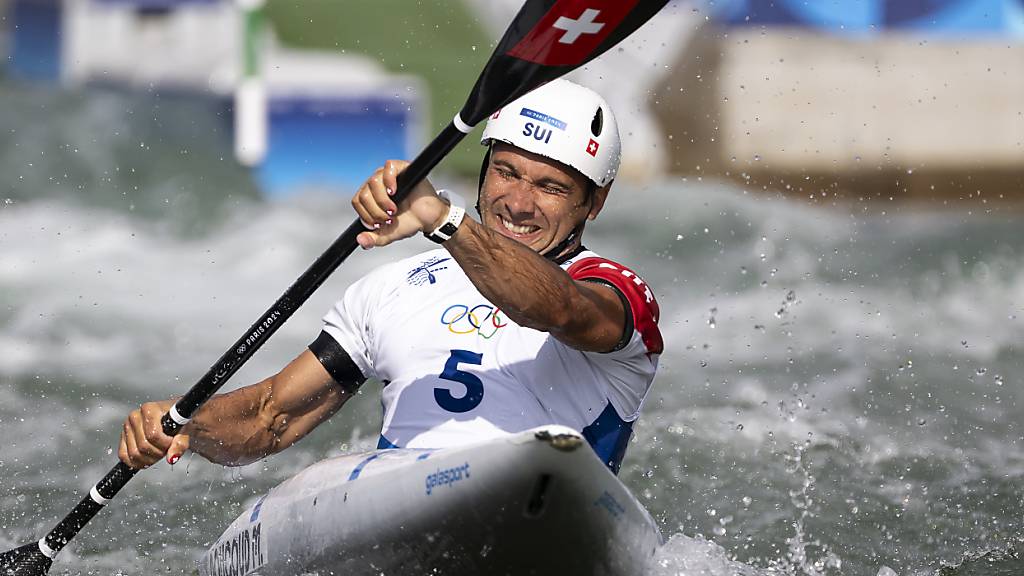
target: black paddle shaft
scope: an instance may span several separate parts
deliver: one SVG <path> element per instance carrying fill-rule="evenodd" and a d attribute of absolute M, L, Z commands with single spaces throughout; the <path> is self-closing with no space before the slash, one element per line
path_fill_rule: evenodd
<path fill-rule="evenodd" d="M 176 402 L 175 408 L 182 418 L 189 419 L 283 324 L 357 247 L 356 236 L 366 229 L 357 218 L 292 285 L 233 345 L 184 396 Z M 393 198 L 396 203 L 401 202 L 453 148 L 465 135 L 450 123 L 398 177 L 398 187 Z M 59 551 L 104 507 L 88 495 L 45 537 L 46 544 L 55 552 Z M 119 461 L 95 487 L 101 499 L 110 500 L 133 478 L 137 471 Z M 183 427 L 166 413 L 161 420 L 164 433 L 171 437 Z"/>
<path fill-rule="evenodd" d="M 668 0 L 621 0 L 611 3 L 595 0 L 527 0 L 510 25 L 478 79 L 459 115 L 427 146 L 399 176 L 394 202 L 401 202 L 474 126 L 492 113 L 525 93 L 586 63 L 611 48 L 648 20 L 666 4 Z M 280 327 L 357 247 L 356 236 L 365 229 L 357 219 L 334 242 L 161 419 L 164 434 L 174 436 L 194 414 Z M 119 461 L 53 530 L 40 541 L 0 554 L 0 576 L 34 576 L 45 574 L 55 556 L 137 472 Z"/>
<path fill-rule="evenodd" d="M 312 294 L 357 247 L 356 235 L 367 230 L 357 218 L 296 281 L 234 344 L 185 395 L 176 402 L 175 409 L 185 419 L 189 419 L 255 352 Z M 458 143 L 466 135 L 450 123 L 398 176 L 398 187 L 393 197 L 394 202 L 400 203 Z M 168 413 L 164 415 L 161 421 L 165 435 L 172 436 L 182 428 Z"/>

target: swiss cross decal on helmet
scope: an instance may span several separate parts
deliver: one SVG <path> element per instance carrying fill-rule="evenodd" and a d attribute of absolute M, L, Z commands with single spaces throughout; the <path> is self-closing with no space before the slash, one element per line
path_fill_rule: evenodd
<path fill-rule="evenodd" d="M 592 90 L 564 79 L 558 79 L 542 86 L 513 101 L 490 117 L 483 132 L 481 143 L 487 145 L 494 141 L 500 141 L 549 158 L 576 169 L 598 186 L 605 186 L 615 178 L 620 160 L 620 139 L 614 116 L 604 99 Z"/>

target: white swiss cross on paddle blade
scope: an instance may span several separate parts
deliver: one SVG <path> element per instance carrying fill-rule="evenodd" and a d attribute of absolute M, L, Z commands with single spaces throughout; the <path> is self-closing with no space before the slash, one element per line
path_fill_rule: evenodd
<path fill-rule="evenodd" d="M 559 39 L 559 43 L 566 44 L 573 44 L 582 34 L 596 34 L 604 27 L 604 23 L 596 22 L 595 18 L 600 14 L 600 10 L 592 9 L 586 9 L 578 19 L 574 19 L 563 16 L 559 17 L 552 26 L 567 32 Z"/>
<path fill-rule="evenodd" d="M 581 64 L 613 32 L 640 0 L 557 0 L 537 23 L 506 55 L 548 66 L 573 66 Z"/>

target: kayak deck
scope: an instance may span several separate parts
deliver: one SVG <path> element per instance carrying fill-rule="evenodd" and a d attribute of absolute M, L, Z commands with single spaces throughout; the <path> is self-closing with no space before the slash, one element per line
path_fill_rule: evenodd
<path fill-rule="evenodd" d="M 272 490 L 235 521 L 200 561 L 200 575 L 294 574 L 364 574 L 525 575 L 529 574 L 638 575 L 661 542 L 661 535 L 651 517 L 613 474 L 603 465 L 579 434 L 563 427 L 546 427 L 479 444 L 439 450 L 390 449 L 329 459 L 308 468 Z"/>

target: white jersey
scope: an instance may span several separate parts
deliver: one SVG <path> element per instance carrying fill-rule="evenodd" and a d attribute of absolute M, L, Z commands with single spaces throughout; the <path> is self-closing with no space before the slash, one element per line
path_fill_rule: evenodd
<path fill-rule="evenodd" d="M 562 343 L 549 334 L 517 325 L 481 295 L 452 257 L 441 248 L 381 267 L 352 285 L 325 318 L 324 330 L 343 348 L 366 377 L 383 381 L 383 425 L 379 447 L 442 448 L 513 433 L 546 424 L 562 424 L 581 431 L 605 462 L 617 472 L 630 433 L 652 381 L 663 345 L 657 325 L 659 307 L 647 286 L 632 272 L 587 250 L 561 265 L 575 279 L 602 282 L 615 287 L 628 305 L 633 329 L 618 350 L 607 353 L 582 352 Z"/>

